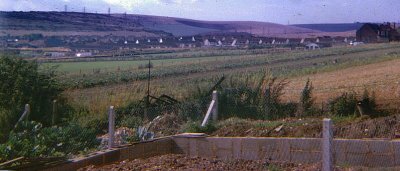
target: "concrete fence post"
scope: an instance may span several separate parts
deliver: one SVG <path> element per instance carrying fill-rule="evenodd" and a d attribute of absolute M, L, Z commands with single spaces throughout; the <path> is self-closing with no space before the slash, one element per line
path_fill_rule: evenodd
<path fill-rule="evenodd" d="M 57 100 L 53 100 L 53 104 L 52 117 L 52 125 L 55 125 L 57 112 Z"/>
<path fill-rule="evenodd" d="M 108 113 L 109 117 L 109 136 L 108 147 L 109 149 L 114 147 L 114 135 L 115 129 L 114 131 L 115 121 L 114 106 L 110 106 Z"/>
<path fill-rule="evenodd" d="M 217 91 L 213 91 L 212 97 L 213 98 L 211 99 L 215 101 L 214 106 L 212 113 L 213 113 L 212 118 L 215 123 L 218 119 L 218 93 Z"/>
<path fill-rule="evenodd" d="M 26 104 L 24 108 L 24 111 L 21 116 L 18 120 L 16 124 L 14 126 L 15 129 L 20 122 L 22 122 L 25 118 L 26 123 L 25 121 L 25 124 L 28 124 L 29 119 L 28 118 L 30 111 L 30 105 L 28 104 Z"/>
<path fill-rule="evenodd" d="M 23 112 L 26 112 L 26 120 L 28 123 L 29 119 L 30 109 L 30 106 L 31 105 L 27 104 L 25 106 L 25 111 Z"/>
<path fill-rule="evenodd" d="M 332 123 L 331 119 L 329 119 L 325 118 L 324 120 L 323 118 L 323 130 L 322 149 L 322 170 L 325 171 L 333 171 L 333 157 L 332 153 L 333 139 Z"/>

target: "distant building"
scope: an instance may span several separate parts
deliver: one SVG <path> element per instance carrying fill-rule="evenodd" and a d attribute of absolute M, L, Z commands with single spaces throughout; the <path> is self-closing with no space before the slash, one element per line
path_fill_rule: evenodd
<path fill-rule="evenodd" d="M 359 41 L 369 43 L 383 42 L 398 41 L 400 40 L 400 35 L 397 30 L 395 24 L 393 24 L 393 25 L 389 23 L 383 24 L 377 25 L 379 24 L 365 23 L 356 33 L 356 37 L 357 41 Z"/>
<path fill-rule="evenodd" d="M 311 50 L 320 49 L 319 45 L 318 45 L 315 43 L 310 43 L 306 45 L 306 49 Z"/>
<path fill-rule="evenodd" d="M 64 57 L 65 55 L 65 53 L 61 52 L 47 52 L 46 51 L 45 56 L 52 57 Z"/>
<path fill-rule="evenodd" d="M 76 53 L 76 55 L 74 56 L 79 57 L 83 57 L 92 56 L 92 53 L 90 52 L 79 52 L 81 53 Z"/>
<path fill-rule="evenodd" d="M 209 40 L 207 39 L 205 39 L 203 44 L 205 45 L 203 46 L 211 46 L 211 44 Z"/>

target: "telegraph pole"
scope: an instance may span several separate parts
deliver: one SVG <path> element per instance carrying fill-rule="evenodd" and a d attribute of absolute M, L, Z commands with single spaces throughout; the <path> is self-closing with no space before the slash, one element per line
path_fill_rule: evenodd
<path fill-rule="evenodd" d="M 145 120 L 149 119 L 148 116 L 150 104 L 150 86 L 151 70 L 151 61 L 149 60 L 151 60 L 149 57 L 148 68 L 148 77 L 147 92 L 146 100 L 145 104 L 144 117 Z"/>
<path fill-rule="evenodd" d="M 151 71 L 151 61 L 149 57 L 148 66 L 148 80 L 147 95 L 147 102 L 149 105 L 150 90 L 150 85 Z"/>

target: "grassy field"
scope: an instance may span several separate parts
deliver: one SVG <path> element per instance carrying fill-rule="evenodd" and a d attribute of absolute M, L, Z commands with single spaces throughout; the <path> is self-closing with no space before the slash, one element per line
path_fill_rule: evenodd
<path fill-rule="evenodd" d="M 41 67 L 53 67 L 57 66 L 59 71 L 66 74 L 72 74 L 88 72 L 92 72 L 93 70 L 116 71 L 120 68 L 122 70 L 131 70 L 135 69 L 141 65 L 147 65 L 149 58 L 154 67 L 162 67 L 171 65 L 188 64 L 196 64 L 209 61 L 224 60 L 239 59 L 248 56 L 263 55 L 267 54 L 280 53 L 286 49 L 246 49 L 214 49 L 193 49 L 189 50 L 175 49 L 166 52 L 154 50 L 153 51 L 147 50 L 142 52 L 143 54 L 136 56 L 127 56 L 125 60 L 119 61 L 118 59 L 108 58 L 98 59 L 96 60 L 91 58 L 87 59 L 70 59 L 70 61 L 57 61 L 49 63 L 43 63 Z"/>
<path fill-rule="evenodd" d="M 206 75 L 208 79 L 210 75 L 219 75 L 223 74 L 230 75 L 238 73 L 249 72 L 256 73 L 263 69 L 267 68 L 272 71 L 275 76 L 283 77 L 308 74 L 321 70 L 334 70 L 337 68 L 375 62 L 395 58 L 396 54 L 400 53 L 400 49 L 398 44 L 380 44 L 358 47 L 352 47 L 332 48 L 314 51 L 298 51 L 267 54 L 256 54 L 231 56 L 225 56 L 194 58 L 183 58 L 159 60 L 155 60 L 151 73 L 152 79 L 160 79 L 173 78 L 190 75 L 192 77 L 198 75 Z M 114 62 L 89 62 L 67 63 L 59 63 L 66 66 L 58 68 L 60 72 L 59 77 L 62 84 L 68 88 L 85 88 L 115 84 L 128 83 L 134 81 L 147 80 L 148 74 L 147 69 L 139 66 L 149 62 L 145 60 L 140 61 L 122 62 L 118 61 Z M 49 64 L 43 64 L 43 66 L 58 65 L 54 63 Z"/>
<path fill-rule="evenodd" d="M 377 44 L 357 47 L 347 47 L 324 49 L 317 51 L 298 51 L 275 54 L 264 54 L 235 56 L 231 58 L 220 56 L 216 57 L 202 58 L 200 62 L 196 58 L 180 59 L 169 59 L 154 61 L 155 66 L 152 70 L 151 94 L 155 96 L 166 94 L 181 100 L 188 98 L 199 89 L 208 90 L 224 74 L 228 79 L 224 81 L 222 86 L 228 87 L 233 84 L 246 82 L 255 86 L 261 74 L 268 70 L 274 75 L 280 78 L 287 78 L 290 82 L 284 91 L 283 101 L 297 101 L 307 78 L 310 78 L 315 88 L 315 96 L 318 103 L 323 102 L 345 91 L 362 91 L 366 85 L 371 90 L 376 90 L 377 94 L 381 100 L 396 98 L 389 90 L 395 90 L 395 85 L 390 82 L 392 88 L 383 88 L 374 85 L 383 80 L 394 80 L 399 78 L 393 67 L 397 66 L 400 52 L 400 44 Z M 83 108 L 91 113 L 104 114 L 108 105 L 119 107 L 126 106 L 129 102 L 142 99 L 145 95 L 147 90 L 147 70 L 137 68 L 141 63 L 145 64 L 147 61 L 117 62 L 95 62 L 61 63 L 67 65 L 76 65 L 76 68 L 68 68 L 69 73 L 65 73 L 58 76 L 63 83 L 71 86 L 63 94 L 78 108 Z M 122 69 L 118 72 L 114 71 L 95 73 L 89 72 L 80 75 L 78 70 L 88 67 L 114 70 L 121 65 L 129 66 L 129 62 L 136 67 Z M 75 85 L 93 83 L 88 87 Z M 59 71 L 67 71 L 59 67 Z M 386 70 L 380 69 L 387 66 Z M 375 77 L 369 76 L 376 73 Z"/>
<path fill-rule="evenodd" d="M 93 72 L 93 70 L 98 70 L 106 72 L 109 71 L 111 72 L 119 70 L 117 69 L 123 70 L 133 70 L 138 69 L 139 66 L 143 66 L 148 64 L 148 60 L 135 60 L 133 61 L 104 61 L 82 62 L 64 62 L 46 63 L 42 64 L 42 67 L 57 67 L 57 71 L 67 74 L 71 74 L 84 73 Z M 209 57 L 202 57 L 188 58 L 166 59 L 161 59 L 151 60 L 152 65 L 157 68 L 174 65 L 180 65 L 185 64 L 198 63 L 210 61 L 214 61 L 220 59 L 228 59 L 226 58 L 233 59 L 240 58 L 240 56 L 219 56 L 215 57 L 215 56 Z"/>

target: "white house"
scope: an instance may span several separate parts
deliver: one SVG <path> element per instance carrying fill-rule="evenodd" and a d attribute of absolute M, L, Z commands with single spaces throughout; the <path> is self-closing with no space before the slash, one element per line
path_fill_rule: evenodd
<path fill-rule="evenodd" d="M 77 52 L 75 56 L 78 57 L 83 57 L 92 56 L 92 53 L 90 52 L 79 52 L 78 54 Z"/>
<path fill-rule="evenodd" d="M 314 43 L 310 43 L 306 45 L 306 49 L 311 50 L 320 49 L 319 45 L 318 45 Z"/>

